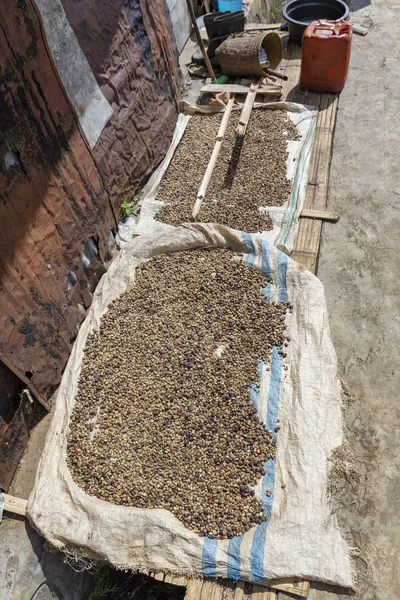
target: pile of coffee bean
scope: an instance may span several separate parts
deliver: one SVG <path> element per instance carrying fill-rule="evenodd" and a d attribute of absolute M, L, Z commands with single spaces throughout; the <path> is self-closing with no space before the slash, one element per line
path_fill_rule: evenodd
<path fill-rule="evenodd" d="M 136 269 L 135 286 L 110 304 L 100 323 L 99 331 L 90 334 L 86 342 L 68 439 L 67 462 L 74 481 L 88 494 L 116 504 L 134 507 L 168 509 L 187 527 L 199 534 L 223 539 L 238 535 L 268 518 L 252 489 L 264 472 L 265 461 L 274 457 L 275 442 L 257 416 L 249 395 L 250 388 L 259 382 L 258 361 L 269 362 L 272 347 L 287 345 L 284 320 L 289 303 L 267 303 L 261 291 L 267 281 L 257 269 L 247 267 L 238 255 L 224 249 L 173 252 L 156 256 Z"/>
<path fill-rule="evenodd" d="M 269 216 L 260 213 L 259 206 L 280 206 L 288 201 L 291 191 L 291 183 L 287 178 L 287 160 L 288 154 L 287 141 L 299 138 L 296 129 L 283 111 L 263 110 L 253 110 L 245 137 L 241 138 L 236 136 L 236 130 L 240 117 L 240 112 L 232 113 L 221 149 L 207 192 L 203 206 L 196 220 L 203 222 L 216 222 L 233 228 L 250 232 L 260 232 L 272 229 L 272 222 Z M 220 113 L 212 115 L 195 115 L 191 119 L 158 191 L 157 199 L 166 203 L 156 216 L 157 220 L 174 225 L 192 221 L 192 209 L 215 142 L 215 138 L 221 119 Z"/>

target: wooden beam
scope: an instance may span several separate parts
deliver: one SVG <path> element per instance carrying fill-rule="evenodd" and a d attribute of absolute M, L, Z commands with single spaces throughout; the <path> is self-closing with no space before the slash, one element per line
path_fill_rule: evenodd
<path fill-rule="evenodd" d="M 338 222 L 340 218 L 340 215 L 336 213 L 321 210 L 303 209 L 302 213 L 301 213 L 300 217 L 304 218 L 319 219 L 325 221 L 334 222 Z"/>
<path fill-rule="evenodd" d="M 3 510 L 17 515 L 26 516 L 27 500 L 22 499 L 9 495 L 5 493 L 1 493 L 4 500 L 4 505 Z"/>

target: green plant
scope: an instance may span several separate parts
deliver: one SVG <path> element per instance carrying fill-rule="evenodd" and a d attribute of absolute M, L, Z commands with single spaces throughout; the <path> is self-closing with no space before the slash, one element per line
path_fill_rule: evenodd
<path fill-rule="evenodd" d="M 132 213 L 133 209 L 136 205 L 138 203 L 139 197 L 137 196 L 130 202 L 124 201 L 121 205 L 121 207 L 122 213 L 124 217 L 129 217 Z"/>
<path fill-rule="evenodd" d="M 119 589 L 117 585 L 113 583 L 111 576 L 112 576 L 113 572 L 110 568 L 106 567 L 100 567 L 94 574 L 94 578 L 95 586 L 93 591 L 90 595 L 88 600 L 102 600 L 108 596 L 118 591 Z"/>

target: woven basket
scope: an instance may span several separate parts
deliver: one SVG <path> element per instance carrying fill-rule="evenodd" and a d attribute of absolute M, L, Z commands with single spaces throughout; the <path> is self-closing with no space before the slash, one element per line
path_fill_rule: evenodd
<path fill-rule="evenodd" d="M 276 32 L 272 31 L 258 35 L 242 35 L 231 37 L 222 42 L 216 52 L 222 73 L 230 77 L 236 77 L 252 75 L 255 76 L 263 76 L 266 74 L 260 64 L 260 49 L 264 48 L 271 69 L 276 69 L 282 59 L 282 53 L 283 51 L 281 38 Z"/>

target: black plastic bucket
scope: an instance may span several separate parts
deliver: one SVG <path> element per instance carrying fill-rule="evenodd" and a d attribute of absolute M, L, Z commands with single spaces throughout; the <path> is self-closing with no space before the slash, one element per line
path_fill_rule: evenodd
<path fill-rule="evenodd" d="M 303 34 L 308 24 L 313 21 L 322 19 L 333 20 L 346 20 L 349 14 L 349 8 L 343 0 L 291 0 L 282 8 L 282 13 L 285 20 L 288 24 L 290 38 L 301 46 Z"/>

